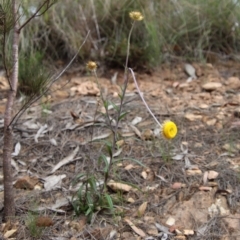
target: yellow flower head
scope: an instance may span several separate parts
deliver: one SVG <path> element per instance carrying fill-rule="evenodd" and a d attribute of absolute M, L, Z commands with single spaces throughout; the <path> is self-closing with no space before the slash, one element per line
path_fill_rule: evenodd
<path fill-rule="evenodd" d="M 177 134 L 178 130 L 176 125 L 173 121 L 167 120 L 165 121 L 164 121 L 161 129 L 162 133 L 163 136 L 167 139 L 173 139 Z"/>
<path fill-rule="evenodd" d="M 95 71 L 97 67 L 97 64 L 93 61 L 89 61 L 86 66 L 88 70 L 93 71 Z"/>
<path fill-rule="evenodd" d="M 130 18 L 135 21 L 139 21 L 143 20 L 144 17 L 143 16 L 140 12 L 136 11 L 133 11 L 129 13 Z"/>

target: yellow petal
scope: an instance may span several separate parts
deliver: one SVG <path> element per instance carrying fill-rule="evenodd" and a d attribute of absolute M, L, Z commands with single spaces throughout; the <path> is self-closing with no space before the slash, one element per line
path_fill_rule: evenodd
<path fill-rule="evenodd" d="M 177 128 L 176 124 L 172 121 L 168 120 L 164 122 L 162 126 L 162 132 L 163 136 L 167 139 L 172 139 L 176 136 L 178 131 Z"/>

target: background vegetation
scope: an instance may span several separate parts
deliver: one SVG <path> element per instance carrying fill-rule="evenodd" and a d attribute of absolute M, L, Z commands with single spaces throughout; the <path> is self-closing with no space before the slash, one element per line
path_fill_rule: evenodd
<path fill-rule="evenodd" d="M 240 48 L 240 0 L 184 0 L 180 1 L 174 0 L 123 0 L 119 1 L 115 0 L 58 0 L 56 4 L 44 15 L 44 18 L 35 18 L 22 32 L 22 36 L 20 46 L 21 52 L 25 54 L 31 54 L 35 52 L 43 54 L 48 61 L 69 60 L 76 52 L 89 30 L 91 30 L 90 37 L 79 54 L 79 60 L 85 63 L 89 59 L 101 62 L 101 65 L 106 65 L 112 67 L 123 66 L 126 56 L 126 48 L 128 32 L 130 28 L 130 24 L 128 13 L 133 10 L 137 10 L 143 13 L 145 18 L 143 24 L 137 24 L 132 39 L 131 47 L 130 66 L 147 68 L 156 66 L 163 61 L 168 61 L 179 57 L 189 61 L 203 61 L 208 58 L 213 54 L 221 56 L 236 56 Z M 26 16 L 30 15 L 34 8 L 32 0 L 25 0 L 23 3 L 22 14 Z M 40 2 L 35 1 L 37 5 Z"/>

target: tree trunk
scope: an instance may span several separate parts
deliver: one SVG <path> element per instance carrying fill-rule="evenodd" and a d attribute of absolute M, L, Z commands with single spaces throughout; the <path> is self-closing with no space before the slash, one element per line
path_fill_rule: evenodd
<path fill-rule="evenodd" d="M 7 100 L 5 113 L 4 118 L 4 135 L 3 158 L 3 164 L 4 186 L 4 221 L 11 220 L 15 215 L 15 209 L 14 194 L 12 182 L 13 182 L 12 170 L 11 161 L 11 155 L 13 148 L 13 135 L 11 126 L 12 114 L 13 107 L 17 89 L 18 79 L 18 49 L 19 35 L 17 23 L 17 8 L 15 0 L 12 0 L 12 9 L 14 17 L 14 28 L 12 50 L 12 58 L 13 56 L 12 62 L 13 66 L 12 67 L 12 74 L 10 80 L 11 84 Z"/>

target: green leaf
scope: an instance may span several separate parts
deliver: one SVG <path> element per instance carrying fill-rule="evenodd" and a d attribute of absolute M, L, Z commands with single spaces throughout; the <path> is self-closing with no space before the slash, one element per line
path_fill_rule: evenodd
<path fill-rule="evenodd" d="M 129 113 L 127 112 L 122 112 L 120 115 L 118 120 L 120 121 L 122 119 Z"/>
<path fill-rule="evenodd" d="M 77 196 L 80 202 L 81 200 L 82 202 L 82 196 L 83 186 L 85 185 L 82 185 L 77 192 Z"/>
<path fill-rule="evenodd" d="M 92 208 L 88 208 L 86 212 L 85 213 L 86 216 L 91 215 L 93 213 Z"/>
<path fill-rule="evenodd" d="M 109 194 L 105 194 L 105 197 L 107 201 L 107 204 L 109 208 L 111 211 L 112 213 L 114 209 L 114 207 L 113 202 L 111 196 Z"/>
<path fill-rule="evenodd" d="M 75 202 L 77 201 L 73 201 L 72 204 L 75 214 L 78 216 L 80 215 L 79 209 L 79 205 Z"/>
<path fill-rule="evenodd" d="M 104 161 L 105 165 L 104 169 L 104 173 L 107 173 L 109 168 L 109 162 L 104 154 L 101 154 L 99 158 L 100 159 L 102 159 Z"/>
<path fill-rule="evenodd" d="M 77 175 L 73 181 L 73 185 L 77 185 L 76 184 L 80 178 L 81 178 L 86 175 L 84 174 L 86 173 L 81 173 Z"/>
<path fill-rule="evenodd" d="M 119 108 L 115 103 L 111 102 L 110 102 L 113 107 L 116 111 L 119 111 Z"/>
<path fill-rule="evenodd" d="M 97 191 L 97 187 L 95 178 L 93 177 L 91 177 L 91 179 L 90 177 L 88 181 L 90 185 L 92 190 L 95 192 Z"/>
<path fill-rule="evenodd" d="M 108 109 L 109 104 L 108 100 L 104 100 L 103 103 L 105 109 Z"/>
<path fill-rule="evenodd" d="M 118 95 L 120 99 L 121 101 L 123 97 L 123 95 L 121 93 L 118 93 Z M 121 87 L 121 89 L 122 89 L 122 88 Z"/>

